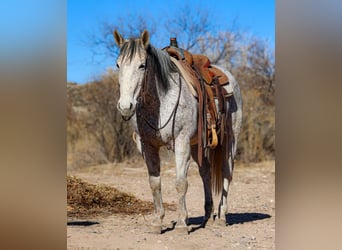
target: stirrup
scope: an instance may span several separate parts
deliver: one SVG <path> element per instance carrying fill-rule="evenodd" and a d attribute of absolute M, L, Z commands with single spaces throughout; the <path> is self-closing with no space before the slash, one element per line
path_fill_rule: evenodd
<path fill-rule="evenodd" d="M 212 138 L 211 143 L 209 139 L 208 147 L 212 149 L 216 148 L 216 147 L 218 143 L 218 139 L 215 127 L 213 124 L 211 127 L 211 132 Z"/>

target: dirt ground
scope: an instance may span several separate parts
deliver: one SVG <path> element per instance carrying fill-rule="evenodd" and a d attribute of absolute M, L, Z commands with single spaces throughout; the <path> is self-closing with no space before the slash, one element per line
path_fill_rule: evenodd
<path fill-rule="evenodd" d="M 173 229 L 173 222 L 177 220 L 177 211 L 166 210 L 163 226 L 163 233 L 158 235 L 149 233 L 145 220 L 149 221 L 150 215 L 122 215 L 116 214 L 106 217 L 97 217 L 84 219 L 68 218 L 67 235 L 68 249 L 147 249 L 151 250 L 164 249 L 275 249 L 275 161 L 270 161 L 246 166 L 236 164 L 232 182 L 229 192 L 229 203 L 228 226 L 208 225 L 204 228 L 200 227 L 201 219 L 204 214 L 204 198 L 202 182 L 198 172 L 198 167 L 194 163 L 190 165 L 188 177 L 189 185 L 186 199 L 189 219 L 189 235 L 181 234 Z M 133 160 L 118 164 L 110 164 L 84 168 L 80 170 L 70 170 L 67 174 L 76 176 L 88 182 L 96 184 L 105 184 L 134 195 L 141 200 L 152 201 L 152 195 L 149 187 L 146 167 L 141 160 Z M 172 204 L 177 203 L 177 193 L 175 189 L 175 171 L 174 164 L 170 162 L 162 162 L 162 187 L 163 201 Z M 216 206 L 220 197 L 215 197 Z"/>

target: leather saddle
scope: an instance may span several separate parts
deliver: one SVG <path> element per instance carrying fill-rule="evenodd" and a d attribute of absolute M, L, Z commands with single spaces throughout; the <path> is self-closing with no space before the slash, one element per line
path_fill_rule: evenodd
<path fill-rule="evenodd" d="M 176 47 L 170 46 L 165 48 L 164 48 L 168 53 L 171 56 L 175 58 L 180 61 L 181 60 L 185 60 L 190 66 L 194 66 L 199 70 L 201 77 L 205 80 L 207 84 L 212 84 L 214 76 L 215 77 L 217 77 L 220 85 L 225 85 L 229 84 L 229 80 L 228 78 L 221 70 L 214 66 L 212 66 L 208 57 L 204 55 L 194 54 L 192 54 L 189 52 Z"/>
<path fill-rule="evenodd" d="M 226 127 L 227 105 L 228 97 L 232 95 L 232 91 L 228 92 L 224 86 L 229 85 L 229 79 L 221 70 L 211 65 L 209 58 L 204 55 L 191 54 L 190 52 L 174 46 L 170 46 L 163 48 L 167 53 L 178 61 L 186 74 L 196 92 L 196 96 L 198 100 L 199 109 L 198 128 L 197 139 L 193 140 L 193 144 L 198 144 L 198 159 L 201 166 L 203 161 L 204 151 L 209 148 L 209 149 L 214 150 L 220 142 L 222 145 L 228 133 L 225 132 Z"/>

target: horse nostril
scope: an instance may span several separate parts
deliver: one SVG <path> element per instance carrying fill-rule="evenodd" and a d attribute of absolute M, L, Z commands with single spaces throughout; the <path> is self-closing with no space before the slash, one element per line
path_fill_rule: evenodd
<path fill-rule="evenodd" d="M 130 102 L 130 110 L 132 110 L 133 106 L 132 102 L 131 104 Z"/>

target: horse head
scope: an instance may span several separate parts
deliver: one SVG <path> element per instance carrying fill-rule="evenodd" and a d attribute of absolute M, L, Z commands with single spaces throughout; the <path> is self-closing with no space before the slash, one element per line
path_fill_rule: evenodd
<path fill-rule="evenodd" d="M 115 29 L 114 34 L 114 38 L 117 45 L 120 49 L 120 53 L 117 62 L 117 67 L 119 71 L 120 97 L 118 102 L 117 107 L 123 117 L 128 118 L 134 115 L 138 97 L 142 84 L 145 73 L 146 68 L 146 64 L 147 54 L 146 50 L 149 45 L 150 38 L 149 34 L 146 30 L 142 32 L 141 36 L 139 38 L 126 40 Z"/>

